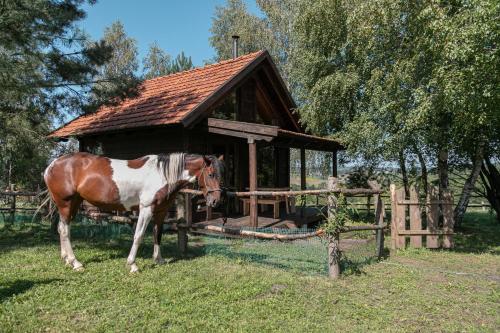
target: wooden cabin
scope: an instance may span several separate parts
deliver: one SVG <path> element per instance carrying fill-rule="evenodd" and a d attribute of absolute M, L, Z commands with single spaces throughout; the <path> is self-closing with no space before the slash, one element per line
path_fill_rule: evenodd
<path fill-rule="evenodd" d="M 334 140 L 306 134 L 294 110 L 296 106 L 268 52 L 260 51 L 207 66 L 144 81 L 140 86 L 140 96 L 126 100 L 119 105 L 102 107 L 95 113 L 78 117 L 50 134 L 52 138 L 65 139 L 72 137 L 78 139 L 80 150 L 104 155 L 112 158 L 131 159 L 145 155 L 183 151 L 193 153 L 223 155 L 226 165 L 224 186 L 241 191 L 262 188 L 286 189 L 290 187 L 290 148 L 301 148 L 301 187 L 305 190 L 305 149 L 331 152 L 333 160 L 331 173 L 335 176 L 337 167 L 336 152 L 343 147 Z M 257 202 L 250 202 L 250 225 L 257 225 Z M 233 210 L 242 211 L 242 204 L 236 203 Z"/>

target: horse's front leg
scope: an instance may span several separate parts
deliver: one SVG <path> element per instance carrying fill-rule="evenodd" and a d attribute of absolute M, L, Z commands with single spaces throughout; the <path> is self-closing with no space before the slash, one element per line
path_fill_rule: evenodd
<path fill-rule="evenodd" d="M 139 215 L 137 224 L 134 236 L 133 244 L 130 251 L 129 255 L 127 259 L 127 264 L 131 267 L 130 273 L 138 272 L 139 270 L 135 262 L 138 249 L 142 241 L 148 224 L 151 219 L 152 215 L 152 211 L 151 206 L 141 208 Z"/>

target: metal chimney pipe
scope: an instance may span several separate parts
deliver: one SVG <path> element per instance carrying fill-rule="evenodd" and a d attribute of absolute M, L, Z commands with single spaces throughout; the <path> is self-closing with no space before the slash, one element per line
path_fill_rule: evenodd
<path fill-rule="evenodd" d="M 232 54 L 232 58 L 234 59 L 238 57 L 238 50 L 239 38 L 241 38 L 237 35 L 233 35 L 232 37 L 233 43 Z"/>

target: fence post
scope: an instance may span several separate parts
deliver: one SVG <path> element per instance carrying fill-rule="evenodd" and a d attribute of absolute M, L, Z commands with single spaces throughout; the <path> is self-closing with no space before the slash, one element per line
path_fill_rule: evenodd
<path fill-rule="evenodd" d="M 185 226 L 178 226 L 178 247 L 179 251 L 181 254 L 185 254 L 187 250 L 188 237 L 187 232 L 187 227 Z"/>
<path fill-rule="evenodd" d="M 454 228 L 453 211 L 453 197 L 451 191 L 444 191 L 443 196 L 443 202 L 442 206 L 443 216 L 443 231 L 447 233 L 452 233 Z M 448 235 L 444 234 L 443 237 L 443 248 L 453 248 L 453 236 L 449 234 Z"/>
<path fill-rule="evenodd" d="M 16 204 L 16 195 L 14 194 L 10 197 L 12 198 L 11 202 L 10 217 L 11 224 L 12 226 L 15 222 L 15 218 Z"/>
<path fill-rule="evenodd" d="M 328 237 L 328 255 L 329 277 L 333 279 L 339 278 L 340 274 L 340 259 L 341 255 L 339 245 L 340 237 L 339 233 L 337 233 Z M 336 204 L 336 199 L 333 193 L 328 193 L 328 216 L 331 217 L 335 214 Z M 333 190 L 337 185 L 337 178 L 333 177 L 328 177 L 328 189 Z"/>
<path fill-rule="evenodd" d="M 436 233 L 438 229 L 439 213 L 439 205 L 437 202 L 439 198 L 438 193 L 438 189 L 434 186 L 429 187 L 429 192 L 427 206 L 427 230 L 433 233 Z M 436 234 L 426 236 L 426 248 L 439 248 L 439 238 Z"/>
<path fill-rule="evenodd" d="M 390 185 L 391 205 L 391 250 L 396 250 L 397 246 L 397 206 L 396 201 L 397 203 L 396 192 L 396 187 L 395 183 Z"/>
<path fill-rule="evenodd" d="M 374 194 L 375 216 L 374 223 L 380 227 L 376 232 L 376 254 L 379 260 L 383 256 L 384 244 L 384 231 L 382 227 L 384 223 L 384 205 L 381 198 L 381 194 Z M 368 181 L 368 185 L 369 185 L 371 189 L 377 190 L 381 191 L 381 186 L 375 181 Z"/>
<path fill-rule="evenodd" d="M 410 214 L 410 229 L 418 231 L 422 230 L 421 211 L 419 204 L 419 198 L 417 190 L 414 186 L 410 186 L 410 201 L 411 203 L 409 208 Z M 415 248 L 422 248 L 422 235 L 411 235 L 410 238 L 410 245 Z"/>

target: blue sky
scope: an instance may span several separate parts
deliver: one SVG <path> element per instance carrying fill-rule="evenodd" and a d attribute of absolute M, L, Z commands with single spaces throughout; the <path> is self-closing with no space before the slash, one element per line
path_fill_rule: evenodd
<path fill-rule="evenodd" d="M 209 41 L 211 21 L 214 14 L 216 6 L 221 6 L 225 4 L 225 0 L 120 0 L 100 0 L 95 6 L 86 6 L 87 18 L 81 22 L 81 27 L 95 39 L 101 38 L 105 27 L 110 26 L 115 20 L 120 20 L 124 25 L 127 35 L 136 39 L 139 51 L 140 62 L 147 52 L 149 45 L 155 41 L 167 52 L 174 56 L 183 51 L 186 55 L 191 56 L 195 66 L 202 66 L 204 60 L 208 60 L 215 55 L 214 51 L 210 46 Z M 245 0 L 248 10 L 253 13 L 259 13 L 255 0 Z"/>

